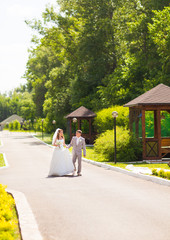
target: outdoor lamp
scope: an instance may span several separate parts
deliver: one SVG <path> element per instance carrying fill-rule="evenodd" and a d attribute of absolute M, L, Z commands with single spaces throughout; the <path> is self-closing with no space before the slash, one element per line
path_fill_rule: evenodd
<path fill-rule="evenodd" d="M 118 116 L 118 112 L 117 111 L 113 111 L 112 113 L 112 117 L 115 118 L 119 117 Z"/>
<path fill-rule="evenodd" d="M 56 124 L 56 121 L 54 120 L 53 119 L 52 124 Z"/>
<path fill-rule="evenodd" d="M 116 158 L 116 119 L 118 116 L 118 112 L 117 111 L 113 111 L 112 114 L 113 119 L 114 117 L 114 142 L 115 154 L 114 158 L 115 162 L 115 165 L 117 161 Z"/>
<path fill-rule="evenodd" d="M 44 119 L 40 120 L 42 121 L 42 140 L 44 136 L 43 135 L 43 125 Z"/>
<path fill-rule="evenodd" d="M 77 118 L 73 118 L 73 123 L 76 123 L 77 122 Z"/>

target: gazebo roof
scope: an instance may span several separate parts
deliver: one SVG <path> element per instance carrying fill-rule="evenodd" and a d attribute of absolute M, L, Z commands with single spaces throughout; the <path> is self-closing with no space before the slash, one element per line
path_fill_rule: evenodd
<path fill-rule="evenodd" d="M 142 105 L 170 105 L 170 87 L 163 84 L 160 84 L 148 91 L 136 98 L 124 105 L 124 107 L 130 107 Z"/>
<path fill-rule="evenodd" d="M 18 120 L 20 123 L 23 119 L 23 118 L 15 114 L 11 116 L 1 122 L 0 124 L 4 125 L 8 123 L 15 121 L 13 120 Z"/>
<path fill-rule="evenodd" d="M 76 117 L 76 118 L 80 117 L 87 118 L 92 118 L 96 116 L 96 114 L 90 110 L 86 108 L 83 106 L 80 107 L 71 113 L 66 116 L 66 118 L 72 118 Z"/>

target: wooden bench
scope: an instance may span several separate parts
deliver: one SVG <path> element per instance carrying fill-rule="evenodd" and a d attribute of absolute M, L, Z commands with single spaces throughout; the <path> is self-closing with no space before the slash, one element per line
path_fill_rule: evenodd
<path fill-rule="evenodd" d="M 169 152 L 170 154 L 170 138 L 162 138 L 161 141 L 161 149 L 162 157 L 166 156 Z"/>

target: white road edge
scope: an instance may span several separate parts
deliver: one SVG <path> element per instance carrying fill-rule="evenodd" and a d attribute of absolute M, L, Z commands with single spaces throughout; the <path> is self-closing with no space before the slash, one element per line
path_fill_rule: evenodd
<path fill-rule="evenodd" d="M 12 195 L 15 201 L 19 219 L 19 224 L 21 231 L 21 235 L 23 240 L 43 240 L 43 239 L 39 230 L 38 227 L 36 220 L 29 204 L 25 196 L 22 192 L 14 191 L 16 190 L 7 189 L 6 191 Z"/>

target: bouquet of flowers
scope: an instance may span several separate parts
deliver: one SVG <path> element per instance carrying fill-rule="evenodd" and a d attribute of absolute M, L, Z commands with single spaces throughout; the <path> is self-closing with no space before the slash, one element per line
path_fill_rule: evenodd
<path fill-rule="evenodd" d="M 56 142 L 56 147 L 59 147 L 60 148 L 62 144 L 62 142 L 58 140 Z"/>

